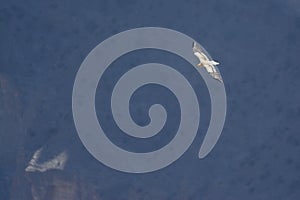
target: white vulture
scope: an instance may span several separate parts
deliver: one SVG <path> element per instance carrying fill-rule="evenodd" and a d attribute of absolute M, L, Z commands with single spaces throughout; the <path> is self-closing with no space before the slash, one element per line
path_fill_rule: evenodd
<path fill-rule="evenodd" d="M 197 44 L 196 42 L 193 42 L 192 48 L 195 56 L 199 59 L 200 63 L 196 66 L 200 67 L 204 67 L 209 74 L 215 79 L 223 83 L 222 77 L 221 77 L 220 73 L 216 70 L 215 66 L 219 64 L 219 63 L 213 60 L 210 60 L 201 49 Z"/>

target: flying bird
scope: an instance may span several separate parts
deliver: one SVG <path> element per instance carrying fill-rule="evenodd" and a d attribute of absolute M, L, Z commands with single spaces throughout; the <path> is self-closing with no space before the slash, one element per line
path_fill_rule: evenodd
<path fill-rule="evenodd" d="M 194 55 L 198 58 L 200 62 L 197 66 L 200 67 L 204 67 L 209 74 L 215 79 L 223 83 L 222 77 L 221 77 L 220 73 L 216 70 L 215 66 L 219 64 L 219 63 L 213 60 L 210 60 L 205 54 L 202 49 L 198 46 L 196 42 L 193 42 L 192 48 L 193 48 Z"/>

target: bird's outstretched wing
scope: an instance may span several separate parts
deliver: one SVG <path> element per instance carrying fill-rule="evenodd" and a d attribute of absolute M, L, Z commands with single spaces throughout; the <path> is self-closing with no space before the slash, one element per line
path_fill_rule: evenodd
<path fill-rule="evenodd" d="M 201 63 L 201 61 L 206 61 L 210 60 L 208 58 L 202 50 L 197 44 L 196 42 L 193 42 L 192 48 L 195 56 L 197 56 Z"/>
<path fill-rule="evenodd" d="M 221 73 L 215 72 L 214 73 L 210 73 L 211 76 L 215 79 L 221 82 L 222 84 L 223 82 L 223 80 L 220 74 Z"/>
<path fill-rule="evenodd" d="M 222 78 L 220 74 L 213 65 L 204 65 L 204 67 L 209 74 L 215 79 L 221 82 L 223 82 Z"/>
<path fill-rule="evenodd" d="M 194 53 L 197 52 L 202 52 L 201 48 L 198 46 L 196 42 L 193 42 L 192 47 L 193 47 L 193 51 Z"/>

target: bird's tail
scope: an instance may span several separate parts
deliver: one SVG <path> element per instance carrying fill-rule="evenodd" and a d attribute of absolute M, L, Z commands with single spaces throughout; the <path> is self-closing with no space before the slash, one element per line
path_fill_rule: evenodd
<path fill-rule="evenodd" d="M 219 65 L 219 63 L 213 60 L 210 62 L 214 65 Z"/>

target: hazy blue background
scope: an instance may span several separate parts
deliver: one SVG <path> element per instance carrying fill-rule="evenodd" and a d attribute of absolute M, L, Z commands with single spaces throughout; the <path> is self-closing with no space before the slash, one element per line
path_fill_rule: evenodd
<path fill-rule="evenodd" d="M 77 198 L 85 199 L 84 194 L 90 193 L 101 199 L 202 199 L 209 200 L 222 199 L 226 200 L 245 199 L 300 199 L 300 80 L 300 2 L 295 0 L 246 1 L 234 0 L 219 1 L 215 0 L 205 1 L 141 1 L 137 0 L 117 1 L 63 1 L 59 0 L 47 1 L 6 1 L 0 0 L 0 177 L 0 199 L 32 199 L 33 191 L 49 194 L 46 198 L 51 199 L 51 189 L 62 180 L 78 185 Z M 226 122 L 221 138 L 209 156 L 203 160 L 197 159 L 198 150 L 206 130 L 210 112 L 208 93 L 202 80 L 196 76 L 192 67 L 172 54 L 155 51 L 135 52 L 114 62 L 115 70 L 108 71 L 98 90 L 97 99 L 107 96 L 113 85 L 113 79 L 119 76 L 135 64 L 153 61 L 167 64 L 181 70 L 190 80 L 201 100 L 201 126 L 198 136 L 192 146 L 180 159 L 170 166 L 154 173 L 135 175 L 118 172 L 106 167 L 93 158 L 82 145 L 75 130 L 71 110 L 71 100 L 72 88 L 76 73 L 85 56 L 100 42 L 121 31 L 144 26 L 156 26 L 169 28 L 185 33 L 200 42 L 213 57 L 221 63 L 220 70 L 224 79 L 228 100 L 228 110 Z M 136 121 L 141 124 L 147 124 L 146 107 L 153 102 L 168 103 L 172 114 L 160 138 L 132 147 L 136 142 L 126 138 L 118 139 L 120 132 L 115 126 L 112 137 L 116 143 L 126 148 L 137 151 L 146 151 L 152 148 L 158 148 L 170 140 L 177 127 L 171 126 L 178 123 L 178 110 L 173 109 L 178 103 L 172 94 L 162 87 L 152 85 L 141 89 L 134 97 L 136 107 L 132 107 L 132 113 Z M 69 159 L 65 170 L 42 173 L 25 173 L 24 169 L 35 151 L 41 147 L 45 148 L 44 158 L 51 157 L 57 153 L 67 149 Z M 103 122 L 110 131 L 113 125 L 107 104 L 96 105 L 98 113 L 105 116 Z M 148 95 L 155 95 L 151 99 Z"/>

